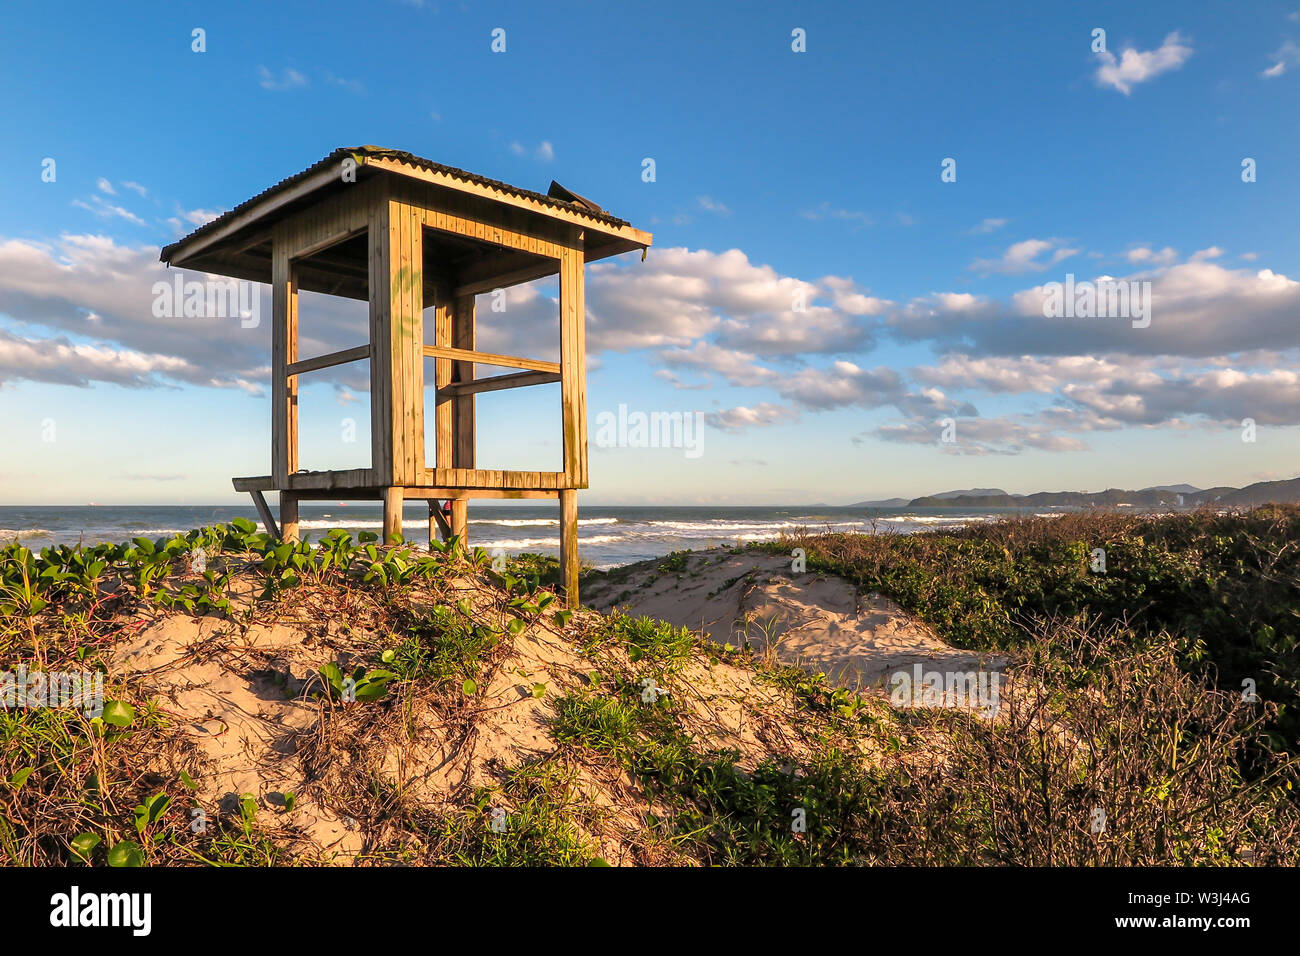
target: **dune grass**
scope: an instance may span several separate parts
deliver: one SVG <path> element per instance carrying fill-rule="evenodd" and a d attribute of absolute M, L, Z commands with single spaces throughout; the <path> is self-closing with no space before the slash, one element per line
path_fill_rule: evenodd
<path fill-rule="evenodd" d="M 530 558 L 495 574 L 486 555 L 453 546 L 432 552 L 334 533 L 315 545 L 274 543 L 244 521 L 168 538 L 86 548 L 0 549 L 0 669 L 104 670 L 103 651 L 131 634 L 144 610 L 235 620 L 271 615 L 301 596 L 341 626 L 369 634 L 355 702 L 326 679 L 284 693 L 316 695 L 335 717 L 301 753 L 324 794 L 367 831 L 367 848 L 357 862 L 471 865 L 599 865 L 615 846 L 640 864 L 803 865 L 1089 865 L 1292 864 L 1300 858 L 1294 734 L 1297 509 L 1261 509 L 1244 515 L 1119 516 L 1098 514 L 999 522 L 949 533 L 908 536 L 799 535 L 763 548 L 807 550 L 809 569 L 842 573 L 866 589 L 886 593 L 930 622 L 953 644 L 1010 651 L 1009 688 L 995 720 L 960 711 L 896 711 L 883 700 L 828 685 L 824 678 L 716 645 L 664 622 L 562 610 L 545 584 L 546 563 Z M 201 763 L 171 745 L 176 716 L 158 708 L 137 679 L 105 686 L 111 706 L 94 719 L 75 710 L 0 708 L 0 863 L 7 865 L 302 865 L 324 862 L 305 850 L 292 825 L 292 799 L 275 809 L 246 796 L 192 828 Z M 410 731 L 413 712 L 428 709 L 457 741 L 472 741 L 483 713 L 482 688 L 511 661 L 512 646 L 544 626 L 588 672 L 582 683 L 562 690 L 519 680 L 550 709 L 549 750 L 492 772 L 493 783 L 458 789 L 437 807 L 415 800 L 366 761 L 366 750 Z M 753 682 L 737 703 L 741 724 L 765 731 L 744 749 L 710 743 L 711 721 L 689 703 L 696 686 L 724 675 Z M 1255 679 L 1259 699 L 1245 700 L 1239 681 Z M 1091 570 L 1096 548 L 1105 550 L 1106 572 Z M 474 582 L 473 600 L 453 580 Z"/>

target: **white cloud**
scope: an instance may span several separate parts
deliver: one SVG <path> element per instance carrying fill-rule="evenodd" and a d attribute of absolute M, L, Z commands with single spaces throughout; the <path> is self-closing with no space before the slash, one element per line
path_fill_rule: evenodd
<path fill-rule="evenodd" d="M 875 224 L 872 217 L 863 212 L 833 206 L 828 202 L 822 202 L 818 206 L 804 210 L 800 214 L 803 218 L 815 221 L 832 219 L 855 222 L 860 226 L 870 226 Z"/>
<path fill-rule="evenodd" d="M 705 414 L 705 421 L 713 427 L 728 431 L 739 431 L 752 427 L 765 427 L 797 420 L 799 415 L 796 409 L 770 403 L 761 403 L 753 407 L 739 406 L 719 412 Z"/>
<path fill-rule="evenodd" d="M 154 387 L 183 378 L 194 380 L 203 374 L 194 364 L 178 357 L 147 353 L 100 344 L 75 343 L 65 338 L 29 338 L 15 335 L 0 327 L 0 385 L 12 384 L 17 381 L 33 381 L 86 387 L 92 382 L 104 382 L 129 387 Z"/>
<path fill-rule="evenodd" d="M 63 235 L 54 244 L 0 238 L 0 315 L 12 318 L 9 355 L 17 364 L 5 368 L 7 378 L 51 376 L 45 363 L 50 356 L 65 355 L 77 370 L 69 376 L 76 381 L 99 380 L 144 386 L 168 381 L 221 387 L 258 388 L 249 382 L 262 382 L 269 355 L 269 320 L 254 328 L 242 328 L 239 319 L 160 318 L 153 315 L 154 283 L 171 282 L 176 274 L 195 280 L 203 276 L 165 268 L 157 259 L 157 246 L 123 246 L 102 235 Z M 269 295 L 259 286 L 261 316 L 269 316 Z M 330 312 L 312 316 L 329 335 Z M 332 334 L 341 344 L 355 339 L 355 333 L 341 330 Z M 27 375 L 20 357 L 30 356 L 32 375 Z M 96 341 L 88 344 L 75 341 L 89 336 Z M 303 354 L 314 354 L 314 339 Z M 21 344 L 51 341 L 49 346 Z"/>
<path fill-rule="evenodd" d="M 285 67 L 278 77 L 264 66 L 258 66 L 259 83 L 265 90 L 280 91 L 307 87 L 309 83 L 308 77 L 293 68 Z"/>
<path fill-rule="evenodd" d="M 1028 239 L 1013 244 L 1007 248 L 999 259 L 976 259 L 969 268 L 986 275 L 991 273 L 1018 274 L 1034 271 L 1042 271 L 1054 264 L 1077 254 L 1079 250 L 1064 247 L 1058 239 Z M 1053 254 L 1046 260 L 1040 260 L 1040 256 L 1049 250 Z"/>
<path fill-rule="evenodd" d="M 108 202 L 97 194 L 91 196 L 89 202 L 78 199 L 72 201 L 73 206 L 87 210 L 100 218 L 108 219 L 113 218 L 121 218 L 136 225 L 145 226 L 145 221 L 122 206 Z"/>
<path fill-rule="evenodd" d="M 1140 51 L 1132 47 L 1124 49 L 1118 59 L 1110 51 L 1097 54 L 1101 62 L 1094 76 L 1098 85 L 1115 89 L 1128 96 L 1134 86 L 1181 67 L 1194 52 L 1180 32 L 1174 31 L 1167 36 L 1159 48 L 1149 51 Z"/>
<path fill-rule="evenodd" d="M 204 225 L 222 215 L 224 210 L 195 209 L 193 210 L 182 210 L 179 215 L 187 222 L 196 227 Z"/>
<path fill-rule="evenodd" d="M 651 251 L 646 262 L 596 263 L 587 272 L 588 340 L 594 347 L 621 350 L 649 347 L 685 347 L 710 334 L 721 347 L 767 356 L 850 351 L 865 348 L 870 342 L 868 315 L 883 310 L 889 303 L 870 297 L 850 280 L 833 277 L 812 281 L 782 275 L 770 266 L 753 264 L 739 248 L 719 253 L 678 247 Z"/>
<path fill-rule="evenodd" d="M 324 71 L 323 78 L 326 84 L 342 88 L 352 93 L 357 94 L 363 93 L 365 88 L 363 82 L 359 80 L 346 78 L 337 76 L 329 71 Z"/>
<path fill-rule="evenodd" d="M 1042 318 L 1043 286 L 1030 287 L 1001 301 L 962 292 L 936 292 L 900 305 L 873 297 L 849 276 L 802 279 L 750 261 L 741 250 L 654 249 L 648 259 L 593 263 L 588 272 L 588 345 L 593 367 L 603 350 L 650 349 L 662 365 L 653 374 L 677 388 L 728 387 L 763 390 L 752 399 L 715 414 L 717 427 L 735 429 L 775 424 L 823 410 L 896 408 L 901 415 L 877 436 L 896 441 L 932 441 L 938 417 L 960 418 L 971 440 L 964 453 L 1075 449 L 1083 432 L 1122 427 L 1191 427 L 1248 416 L 1264 424 L 1300 424 L 1300 327 L 1300 283 L 1269 270 L 1230 269 L 1216 263 L 1224 250 L 1210 245 L 1182 264 L 1160 265 L 1161 253 L 1138 254 L 1139 278 L 1152 283 L 1152 325 L 1134 330 L 1128 321 Z M 103 236 L 64 236 L 51 243 L 0 239 L 0 313 L 13 319 L 4 329 L 3 378 L 69 382 L 106 381 L 141 387 L 182 383 L 256 390 L 266 378 L 269 325 L 243 330 L 237 321 L 154 318 L 151 286 L 176 274 L 158 264 L 154 246 L 124 247 Z M 554 358 L 558 347 L 558 306 L 554 279 L 508 289 L 505 315 L 481 305 L 479 345 L 486 350 Z M 364 305 L 305 293 L 303 354 L 319 354 L 354 345 L 365 329 Z M 880 335 L 933 346 L 942 358 L 908 369 L 863 360 Z M 1042 411 L 984 421 L 966 396 L 1018 394 L 1052 403 Z M 1004 257 L 1008 262 L 1042 264 L 1064 249 L 1057 239 Z M 364 373 L 344 371 L 329 379 L 344 404 L 366 387 Z M 269 301 L 262 289 L 261 314 L 269 316 Z M 212 214 L 194 210 L 195 222 Z"/>
<path fill-rule="evenodd" d="M 1271 78 L 1280 76 L 1285 73 L 1288 67 L 1300 64 L 1300 47 L 1288 39 L 1271 58 L 1276 61 L 1272 66 L 1262 71 L 1261 76 Z"/>
<path fill-rule="evenodd" d="M 987 234 L 995 231 L 1008 224 L 1009 220 L 1004 218 L 984 218 L 981 223 L 970 230 L 970 234 Z"/>
<path fill-rule="evenodd" d="M 999 418 L 953 418 L 953 442 L 940 441 L 946 424 L 935 420 L 915 420 L 900 424 L 885 425 L 865 434 L 889 441 L 910 444 L 933 445 L 943 453 L 960 455 L 1019 454 L 1028 449 L 1055 452 L 1086 450 L 1086 444 L 1077 438 L 1060 433 L 1050 426 L 1024 416 L 1011 416 Z"/>
<path fill-rule="evenodd" d="M 103 177 L 99 177 L 97 180 L 97 188 L 104 193 L 111 195 L 117 195 L 112 185 L 109 180 Z"/>
<path fill-rule="evenodd" d="M 1177 261 L 1177 251 L 1167 246 L 1157 252 L 1149 247 L 1142 246 L 1131 249 L 1125 255 L 1129 262 L 1136 264 L 1167 265 Z"/>
<path fill-rule="evenodd" d="M 975 354 L 1093 355 L 1115 352 L 1143 355 L 1217 356 L 1253 349 L 1276 349 L 1300 346 L 1300 329 L 1294 319 L 1300 312 L 1300 282 L 1269 270 L 1229 269 L 1207 260 L 1154 268 L 1120 280 L 1151 282 L 1150 327 L 1136 328 L 1125 318 L 1044 318 L 1043 306 L 1047 291 L 1040 285 L 1014 294 L 1005 302 L 988 299 L 953 299 L 931 294 L 891 310 L 885 318 L 886 328 L 905 341 L 927 341 L 944 351 L 958 349 Z"/>
<path fill-rule="evenodd" d="M 544 141 L 531 151 L 532 156 L 537 160 L 543 162 L 550 162 L 554 160 L 555 154 L 553 144 L 549 141 Z M 531 152 L 524 144 L 517 140 L 513 140 L 508 145 L 509 152 L 517 156 L 526 156 Z"/>

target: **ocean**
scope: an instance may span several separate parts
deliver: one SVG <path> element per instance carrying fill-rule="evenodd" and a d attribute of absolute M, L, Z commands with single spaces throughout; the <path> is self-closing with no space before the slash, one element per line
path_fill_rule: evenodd
<path fill-rule="evenodd" d="M 1033 513 L 1030 509 L 1005 508 L 981 510 L 841 507 L 587 506 L 579 510 L 579 551 L 582 561 L 603 569 L 665 555 L 673 551 L 766 540 L 804 528 L 812 532 L 906 533 L 991 520 L 1007 515 Z M 0 506 L 0 544 L 18 540 L 33 550 L 53 544 L 122 542 L 141 535 L 153 539 L 240 517 L 259 522 L 252 504 L 243 506 Z M 510 553 L 535 552 L 556 555 L 559 547 L 557 505 L 471 502 L 469 536 L 471 545 Z M 382 510 L 378 502 L 304 502 L 300 504 L 300 528 L 304 539 L 317 541 L 329 529 L 380 531 Z M 403 525 L 408 540 L 427 543 L 427 505 L 418 501 L 405 507 Z"/>

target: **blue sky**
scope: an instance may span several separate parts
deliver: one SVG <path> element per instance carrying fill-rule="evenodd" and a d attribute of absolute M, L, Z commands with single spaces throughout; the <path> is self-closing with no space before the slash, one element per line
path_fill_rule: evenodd
<path fill-rule="evenodd" d="M 379 0 L 373 3 L 246 3 L 6 4 L 0 34 L 0 72 L 9 91 L 0 125 L 13 164 L 0 193 L 0 503 L 237 502 L 229 477 L 269 472 L 267 335 L 224 319 L 148 321 L 159 247 L 343 145 L 382 144 L 543 192 L 553 177 L 656 236 L 651 252 L 589 269 L 590 415 L 616 409 L 704 413 L 702 454 L 689 459 L 681 449 L 593 448 L 589 503 L 836 503 L 984 485 L 1015 491 L 1245 483 L 1300 474 L 1300 238 L 1295 227 L 1300 166 L 1300 4 L 908 4 L 873 10 L 860 4 L 445 4 Z M 480 397 L 481 466 L 545 469 L 559 462 L 558 395 L 552 386 Z M 321 468 L 366 464 L 364 379 L 303 379 L 303 466 Z M 1070 275 L 1151 283 L 1151 326 L 1136 329 L 1123 317 L 1044 319 L 1041 287 Z M 552 345 L 553 282 L 513 291 L 504 316 L 481 309 L 485 340 L 503 351 L 542 355 Z M 345 302 L 303 300 L 304 333 L 322 351 L 360 343 L 361 312 Z M 956 182 L 941 181 L 943 159 L 956 159 Z M 345 420 L 359 422 L 358 442 L 343 442 Z M 506 30 L 506 52 L 490 50 L 496 27 Z M 793 29 L 806 30 L 806 53 L 792 50 Z M 205 30 L 206 52 L 191 51 L 193 29 Z M 56 160 L 55 182 L 41 181 L 44 159 Z M 1256 421 L 1255 442 L 1241 440 L 1245 418 Z M 642 181 L 644 158 L 655 160 L 655 181 Z M 1242 182 L 1244 159 L 1254 159 L 1255 182 Z M 1105 52 L 1093 52 L 1095 28 L 1105 29 Z M 939 439 L 951 419 L 957 440 Z"/>

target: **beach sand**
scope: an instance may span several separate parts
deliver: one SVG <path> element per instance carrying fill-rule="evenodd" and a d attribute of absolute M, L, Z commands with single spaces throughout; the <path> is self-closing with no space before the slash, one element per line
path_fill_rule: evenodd
<path fill-rule="evenodd" d="M 713 549 L 686 554 L 683 560 L 655 559 L 615 570 L 584 587 L 583 602 L 602 611 L 617 609 L 634 616 L 646 615 L 699 631 L 716 643 L 743 646 L 747 640 L 756 653 L 772 653 L 777 660 L 826 674 L 831 683 L 856 689 L 882 690 L 891 675 L 920 663 L 926 671 L 955 672 L 1003 669 L 1007 659 L 954 648 L 942 642 L 926 624 L 889 599 L 877 594 L 860 595 L 852 583 L 837 576 L 809 571 L 793 572 L 790 557 L 730 549 Z"/>

